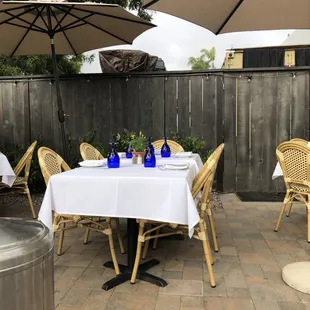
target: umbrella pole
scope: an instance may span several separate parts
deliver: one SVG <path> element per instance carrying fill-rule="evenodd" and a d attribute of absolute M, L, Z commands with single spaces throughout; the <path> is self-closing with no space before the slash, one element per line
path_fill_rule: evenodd
<path fill-rule="evenodd" d="M 60 92 L 59 77 L 58 73 L 56 55 L 54 41 L 54 32 L 52 27 L 51 16 L 50 8 L 48 6 L 47 11 L 48 23 L 49 29 L 49 33 L 51 45 L 52 62 L 55 81 L 56 91 L 57 102 L 58 112 L 58 119 L 60 123 L 61 135 L 62 142 L 63 146 L 63 154 L 65 161 L 68 161 L 68 154 L 67 141 L 65 132 L 65 128 L 64 124 L 65 120 L 65 116 L 62 105 L 61 93 Z"/>
<path fill-rule="evenodd" d="M 52 57 L 53 69 L 55 80 L 56 93 L 58 110 L 58 119 L 60 123 L 61 135 L 63 147 L 63 153 L 65 161 L 68 161 L 68 154 L 67 143 L 64 124 L 65 118 L 64 112 L 62 106 L 62 102 L 60 90 L 59 80 L 57 66 L 56 56 L 54 44 L 54 41 L 51 37 L 51 45 Z"/>

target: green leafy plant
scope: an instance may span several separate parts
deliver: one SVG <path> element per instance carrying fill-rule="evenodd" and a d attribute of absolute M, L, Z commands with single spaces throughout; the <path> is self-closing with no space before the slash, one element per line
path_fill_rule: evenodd
<path fill-rule="evenodd" d="M 138 135 L 135 135 L 131 141 L 131 145 L 134 150 L 134 151 L 139 152 L 144 152 L 146 147 L 147 139 L 143 134 L 141 130 Z"/>
<path fill-rule="evenodd" d="M 196 137 L 186 136 L 188 137 L 182 137 L 177 133 L 172 133 L 172 140 L 176 141 L 178 143 L 183 147 L 185 151 L 191 151 L 194 153 L 198 153 L 200 156 L 203 162 L 205 162 L 214 150 L 207 150 L 205 141 L 201 140 Z"/>
<path fill-rule="evenodd" d="M 120 133 L 118 133 L 113 136 L 114 140 L 117 144 L 116 147 L 118 152 L 125 152 L 128 146 L 132 139 L 134 139 L 136 135 L 136 133 L 128 130 L 126 129 L 122 129 L 124 130 Z"/>

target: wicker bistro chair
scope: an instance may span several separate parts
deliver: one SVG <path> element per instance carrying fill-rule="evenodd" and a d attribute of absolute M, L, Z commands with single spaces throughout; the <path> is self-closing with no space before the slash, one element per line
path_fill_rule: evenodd
<path fill-rule="evenodd" d="M 288 210 L 286 216 L 289 217 L 293 206 L 293 202 L 295 204 L 299 204 L 304 202 L 302 201 L 301 201 L 299 197 L 296 197 L 295 200 L 289 203 L 288 204 Z M 296 142 L 304 144 L 307 146 L 308 146 L 308 141 L 305 140 L 300 138 L 294 138 L 289 141 L 294 142 Z"/>
<path fill-rule="evenodd" d="M 292 141 L 290 142 L 296 142 L 305 143 L 307 146 L 308 142 L 309 141 L 299 138 L 294 138 L 290 140 Z"/>
<path fill-rule="evenodd" d="M 277 232 L 279 228 L 282 217 L 288 204 L 292 203 L 294 199 L 298 199 L 306 205 L 307 211 L 308 232 L 307 241 L 310 242 L 310 149 L 304 144 L 292 141 L 288 141 L 279 145 L 276 151 L 277 158 L 281 166 L 283 172 L 285 185 L 286 185 L 286 195 L 274 230 Z"/>
<path fill-rule="evenodd" d="M 83 159 L 84 160 L 99 160 L 104 159 L 103 155 L 94 147 L 91 145 L 87 143 L 81 143 L 80 146 L 80 150 L 81 156 Z"/>
<path fill-rule="evenodd" d="M 176 142 L 172 140 L 167 140 L 167 142 L 171 150 L 171 153 L 176 154 L 174 153 L 180 152 L 184 152 L 184 150 L 182 146 Z M 157 140 L 152 143 L 154 147 L 155 150 L 161 150 L 163 143 L 164 145 L 164 140 Z"/>
<path fill-rule="evenodd" d="M 215 158 L 212 158 L 208 163 L 197 175 L 193 181 L 192 190 L 192 195 L 195 200 L 202 190 L 201 198 L 197 205 L 198 213 L 199 211 L 200 220 L 194 229 L 194 233 L 193 238 L 200 240 L 202 243 L 203 248 L 210 279 L 210 283 L 212 287 L 216 286 L 212 267 L 213 261 L 212 255 L 208 238 L 207 229 L 205 218 L 208 208 L 208 199 L 210 191 L 210 187 L 212 183 L 213 175 L 215 173 L 217 162 Z M 142 220 L 138 220 L 139 226 L 138 244 L 137 249 L 134 267 L 131 279 L 131 283 L 135 283 L 141 254 L 142 245 L 148 240 L 171 235 L 180 234 L 186 235 L 188 232 L 188 227 L 185 225 L 179 225 L 152 221 Z M 150 235 L 153 233 L 164 227 L 168 228 L 172 231 L 158 234 Z M 147 223 L 153 224 L 153 228 L 147 230 L 145 227 Z"/>
<path fill-rule="evenodd" d="M 11 188 L 14 191 L 16 191 L 23 194 L 26 194 L 28 199 L 30 208 L 34 219 L 36 218 L 36 214 L 34 209 L 30 191 L 28 186 L 28 182 L 30 171 L 31 164 L 33 153 L 37 144 L 37 141 L 34 141 L 27 150 L 20 160 L 17 165 L 14 169 L 14 172 L 16 176 L 16 179 Z M 5 188 L 9 188 L 6 184 L 0 183 L 0 190 Z M 22 172 L 23 170 L 25 175 L 21 176 L 20 176 Z"/>
<path fill-rule="evenodd" d="M 206 215 L 208 216 L 210 227 L 213 243 L 215 253 L 216 252 L 220 251 L 219 250 L 217 239 L 216 227 L 215 225 L 214 218 L 212 212 L 211 204 L 212 186 L 214 181 L 215 173 L 215 169 L 214 172 L 207 181 L 207 182 L 211 184 L 208 184 L 209 192 L 207 197 L 205 197 L 206 203 Z M 215 160 L 217 165 L 222 153 L 224 149 L 224 144 L 221 144 L 209 157 L 205 164 L 204 165 L 201 169 L 208 169 L 208 164 L 213 160 Z M 150 240 L 148 239 L 145 243 L 142 255 L 142 259 L 146 258 Z M 155 238 L 153 244 L 153 249 L 157 249 L 158 239 L 160 238 Z M 155 233 L 155 234 L 159 234 L 160 230 L 159 228 Z"/>
<path fill-rule="evenodd" d="M 54 212 L 53 229 L 54 233 L 60 232 L 57 254 L 61 256 L 64 237 L 64 234 L 66 230 L 74 229 L 79 227 L 86 228 L 86 231 L 84 239 L 84 243 L 87 243 L 90 230 L 93 230 L 101 232 L 107 235 L 109 239 L 110 250 L 116 274 L 120 274 L 118 263 L 116 257 L 112 233 L 111 218 L 106 218 L 104 222 L 99 219 L 98 221 L 95 221 L 93 217 L 89 217 L 77 215 L 57 214 L 59 213 Z M 66 171 L 70 170 L 70 168 L 64 160 L 56 153 L 52 150 L 46 147 L 41 147 L 38 151 L 39 162 L 41 169 L 46 185 L 48 184 L 49 178 L 53 175 Z M 124 252 L 123 247 L 122 240 L 119 240 L 121 245 L 121 249 L 122 253 Z"/>

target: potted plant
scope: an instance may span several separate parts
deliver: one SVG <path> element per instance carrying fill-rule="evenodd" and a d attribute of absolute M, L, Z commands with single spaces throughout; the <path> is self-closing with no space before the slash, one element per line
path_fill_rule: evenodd
<path fill-rule="evenodd" d="M 140 130 L 139 134 L 134 136 L 131 141 L 131 146 L 133 150 L 133 163 L 138 164 L 143 164 L 144 159 L 145 149 L 147 141 L 147 138 L 143 135 L 141 131 Z"/>

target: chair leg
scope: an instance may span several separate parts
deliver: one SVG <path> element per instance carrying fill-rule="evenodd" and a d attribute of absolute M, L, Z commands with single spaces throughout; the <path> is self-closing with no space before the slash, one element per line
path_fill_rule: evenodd
<path fill-rule="evenodd" d="M 34 209 L 32 200 L 31 196 L 30 191 L 27 184 L 25 184 L 25 192 L 27 196 L 29 203 L 33 218 L 36 219 L 36 217 L 37 217 Z"/>
<path fill-rule="evenodd" d="M 210 253 L 211 264 L 213 265 L 214 264 L 213 255 L 211 249 L 210 242 L 207 229 L 205 225 L 204 224 L 204 228 L 206 239 L 207 244 L 209 253 Z"/>
<path fill-rule="evenodd" d="M 84 243 L 85 245 L 88 244 L 89 235 L 90 233 L 90 229 L 87 228 L 85 232 L 83 244 Z"/>
<path fill-rule="evenodd" d="M 145 259 L 147 255 L 148 247 L 149 247 L 150 239 L 146 240 L 146 242 L 144 243 L 144 247 L 142 255 L 142 259 Z"/>
<path fill-rule="evenodd" d="M 286 216 L 289 217 L 292 209 L 293 203 L 294 202 L 290 202 L 288 208 L 288 210 Z"/>
<path fill-rule="evenodd" d="M 214 280 L 214 275 L 213 271 L 211 254 L 210 247 L 207 242 L 207 233 L 204 228 L 204 225 L 201 221 L 199 225 L 200 227 L 200 231 L 199 235 L 200 239 L 202 242 L 205 258 L 209 275 L 210 283 L 212 288 L 216 287 L 215 278 Z"/>
<path fill-rule="evenodd" d="M 208 211 L 208 215 L 211 231 L 213 243 L 215 253 L 219 251 L 217 239 L 216 226 L 215 228 L 214 218 L 211 210 L 210 208 L 206 211 Z"/>
<path fill-rule="evenodd" d="M 155 238 L 153 242 L 153 247 L 152 247 L 154 250 L 157 249 L 158 243 L 158 239 L 160 238 Z M 155 233 L 156 235 L 160 234 L 160 229 L 157 229 Z"/>
<path fill-rule="evenodd" d="M 282 206 L 279 217 L 278 218 L 276 226 L 274 230 L 276 232 L 278 231 L 282 217 L 285 211 L 287 203 L 289 202 L 288 195 L 286 195 L 286 196 L 282 205 Z"/>
<path fill-rule="evenodd" d="M 118 240 L 120 248 L 121 253 L 123 254 L 125 253 L 124 244 L 123 246 L 123 241 L 120 230 L 120 226 L 119 219 L 117 218 L 115 219 L 116 223 L 116 227 Z"/>
<path fill-rule="evenodd" d="M 307 240 L 309 244 L 310 242 L 310 195 L 308 195 L 308 202 L 306 207 L 307 209 L 307 224 L 308 228 L 306 229 L 308 229 Z"/>
<path fill-rule="evenodd" d="M 144 226 L 144 222 L 140 221 L 139 224 L 139 232 L 137 248 L 135 260 L 134 267 L 132 273 L 131 280 L 129 281 L 133 284 L 135 283 L 138 270 L 139 266 L 140 259 L 142 247 L 143 241 L 139 238 L 143 236 Z"/>
<path fill-rule="evenodd" d="M 108 229 L 106 230 L 106 234 L 108 235 L 110 250 L 113 263 L 116 275 L 119 275 L 120 273 L 119 265 L 118 264 L 115 251 L 113 238 L 112 233 L 111 219 L 109 218 L 107 218 L 107 223 Z"/>
<path fill-rule="evenodd" d="M 65 231 L 63 230 L 61 230 L 60 233 L 58 245 L 57 255 L 60 256 L 62 253 L 63 244 Z M 61 228 L 59 229 L 64 229 L 66 225 L 66 223 L 62 223 L 64 224 L 61 224 Z"/>

